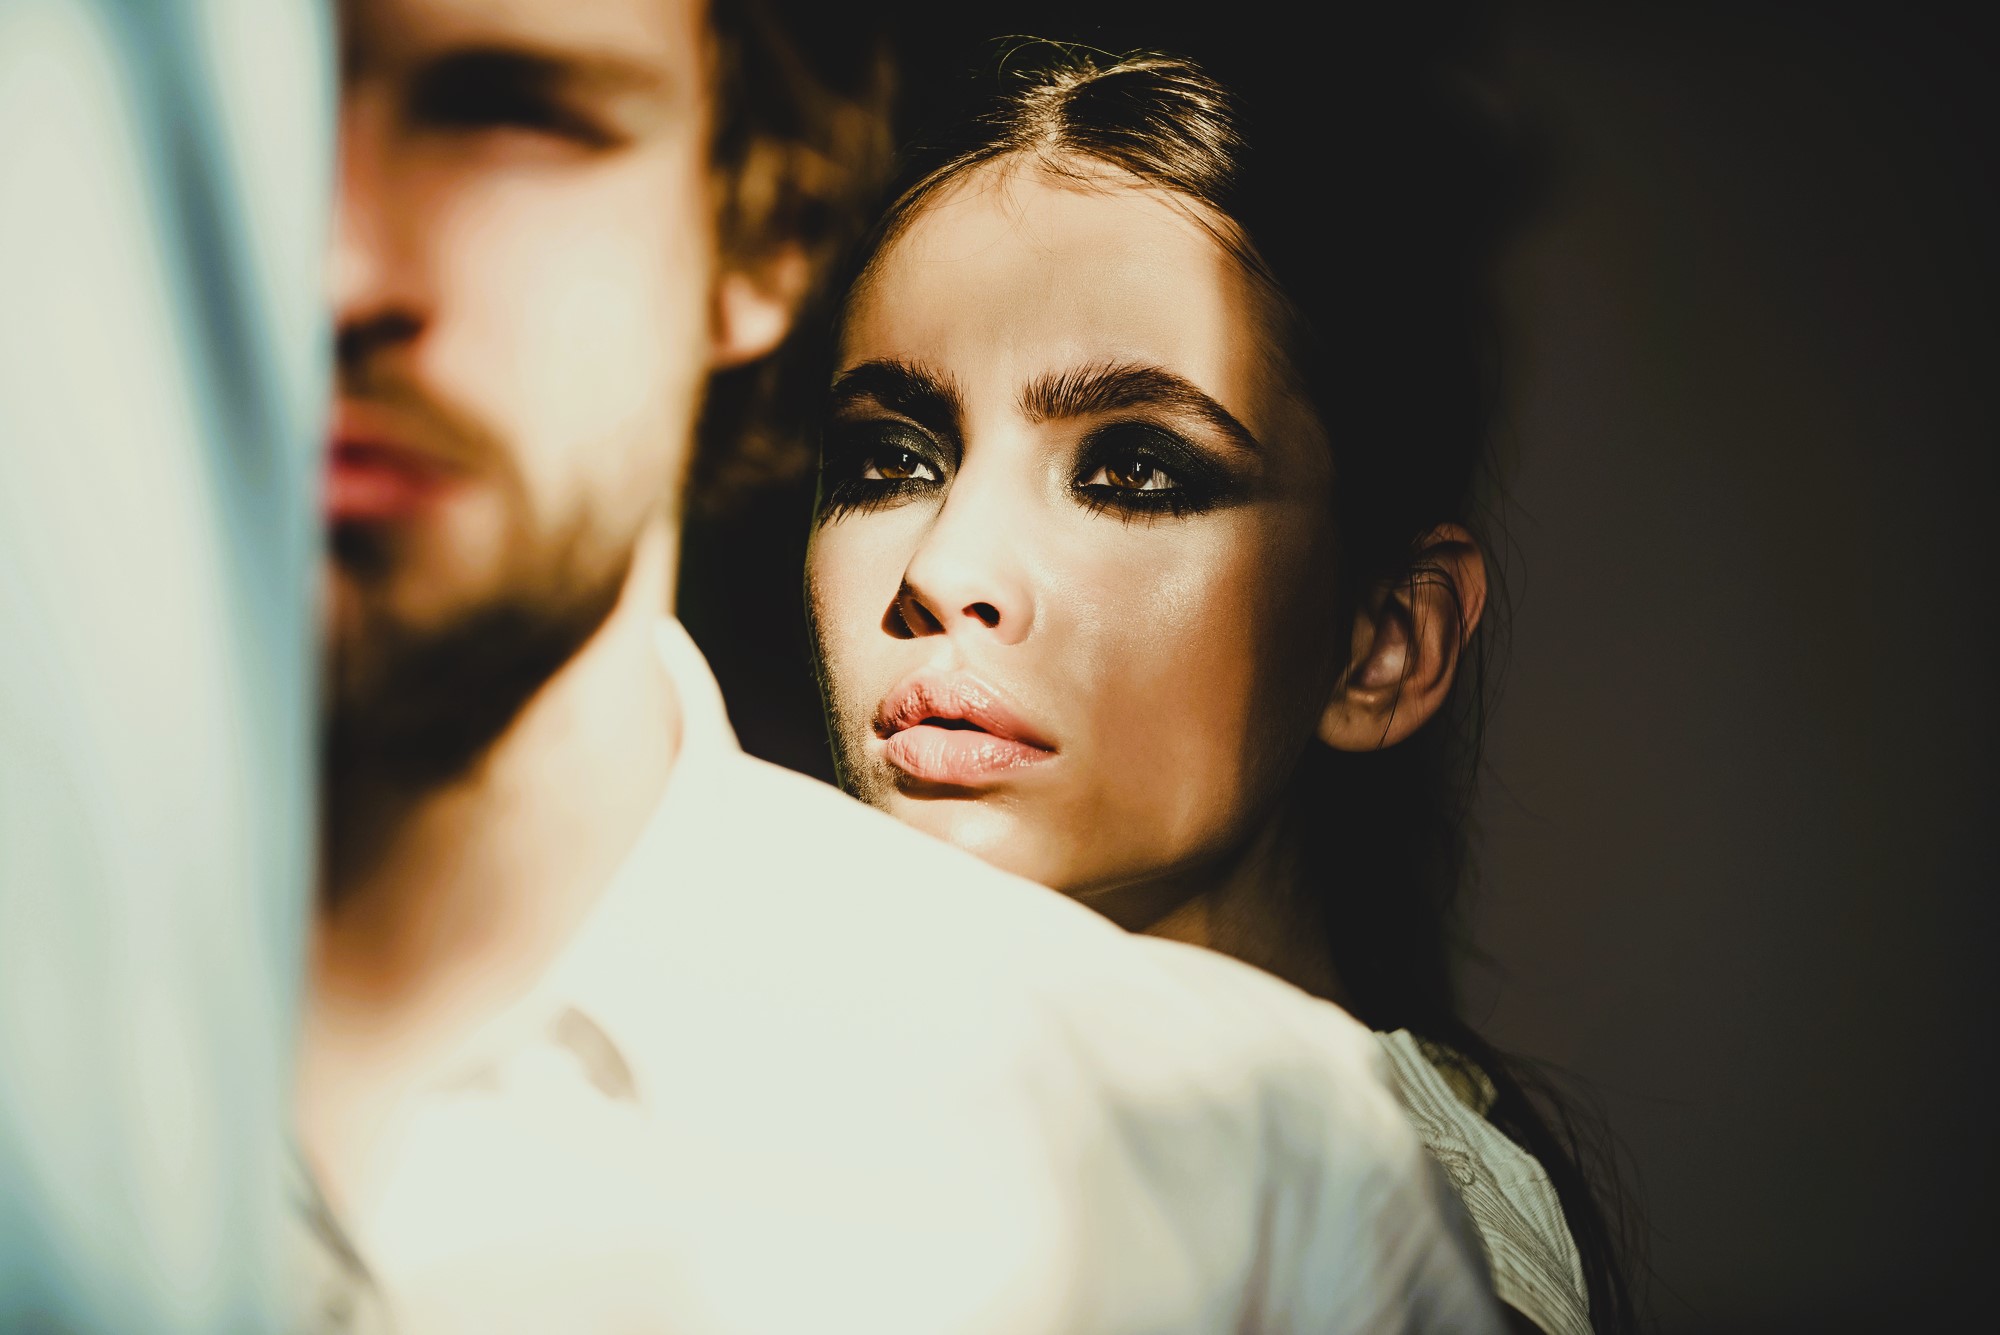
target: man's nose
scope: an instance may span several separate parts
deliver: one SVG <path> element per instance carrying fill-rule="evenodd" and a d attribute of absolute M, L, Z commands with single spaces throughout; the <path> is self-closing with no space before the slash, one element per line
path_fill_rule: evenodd
<path fill-rule="evenodd" d="M 399 198 L 388 145 L 386 112 L 369 94 L 351 93 L 344 98 L 340 122 L 339 169 L 327 280 L 341 368 L 350 373 L 377 345 L 410 337 L 422 323 L 422 303 L 415 287 L 407 238 L 398 223 L 408 202 Z"/>

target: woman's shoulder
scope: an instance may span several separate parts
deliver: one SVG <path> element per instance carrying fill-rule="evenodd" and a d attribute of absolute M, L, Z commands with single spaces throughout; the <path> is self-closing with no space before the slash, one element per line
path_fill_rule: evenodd
<path fill-rule="evenodd" d="M 1393 1088 L 1424 1146 L 1443 1167 L 1478 1232 L 1500 1300 L 1552 1335 L 1589 1335 L 1588 1297 L 1579 1256 L 1553 1185 L 1541 1164 L 1486 1120 L 1498 1094 L 1489 1075 L 1460 1052 L 1403 1030 L 1374 1034 L 1389 1059 Z"/>
<path fill-rule="evenodd" d="M 1487 1118 L 1498 1099 L 1498 1091 L 1491 1078 L 1477 1063 L 1455 1049 L 1404 1029 L 1391 1034 L 1378 1034 L 1377 1039 L 1386 1043 L 1392 1039 L 1407 1040 L 1445 1083 L 1457 1100 L 1477 1116 Z"/>

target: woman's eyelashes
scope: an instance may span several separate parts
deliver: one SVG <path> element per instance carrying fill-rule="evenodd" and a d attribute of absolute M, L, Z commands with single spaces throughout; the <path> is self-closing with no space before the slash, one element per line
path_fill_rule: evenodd
<path fill-rule="evenodd" d="M 1143 423 L 1116 423 L 1095 429 L 1081 441 L 1068 490 L 1093 515 L 1113 511 L 1123 520 L 1202 513 L 1229 500 L 1239 488 L 1231 471 L 1203 450 L 1162 427 Z M 916 497 L 938 493 L 956 471 L 957 455 L 922 430 L 902 420 L 837 421 L 829 425 L 823 439 L 819 515 L 821 522 L 882 510 Z"/>
<path fill-rule="evenodd" d="M 822 448 L 820 519 L 824 521 L 885 508 L 913 495 L 936 487 L 947 476 L 944 452 L 921 431 L 903 422 L 836 422 L 828 426 Z"/>
<path fill-rule="evenodd" d="M 1202 513 L 1227 499 L 1234 487 L 1231 472 L 1203 451 L 1164 428 L 1142 423 L 1117 423 L 1095 430 L 1082 444 L 1074 489 L 1080 500 L 1094 512 L 1117 510 L 1126 518 Z"/>

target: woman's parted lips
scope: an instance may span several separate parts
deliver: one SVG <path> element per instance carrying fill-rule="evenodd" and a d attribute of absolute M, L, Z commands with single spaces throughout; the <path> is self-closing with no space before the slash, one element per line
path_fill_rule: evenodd
<path fill-rule="evenodd" d="M 1051 752 L 1057 750 L 995 686 L 967 672 L 941 672 L 926 669 L 904 679 L 886 695 L 879 706 L 873 725 L 877 736 L 886 739 L 909 728 L 928 723 L 947 726 L 956 723 L 1042 751 Z"/>

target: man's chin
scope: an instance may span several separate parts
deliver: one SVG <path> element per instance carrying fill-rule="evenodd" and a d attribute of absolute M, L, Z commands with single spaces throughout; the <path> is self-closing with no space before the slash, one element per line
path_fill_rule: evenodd
<path fill-rule="evenodd" d="M 616 606 L 628 565 L 555 596 L 519 593 L 492 599 L 417 625 L 391 611 L 383 589 L 335 570 L 330 574 L 327 606 L 328 692 L 324 761 L 330 781 L 419 790 L 446 784 L 470 771 L 507 730 L 534 695 L 589 642 Z"/>
<path fill-rule="evenodd" d="M 350 572 L 337 562 L 329 560 L 322 563 L 320 604 L 322 621 L 320 633 L 329 653 L 329 677 L 337 671 L 341 656 L 350 651 L 349 647 L 365 644 L 367 631 L 366 624 L 369 610 L 367 594 Z"/>

